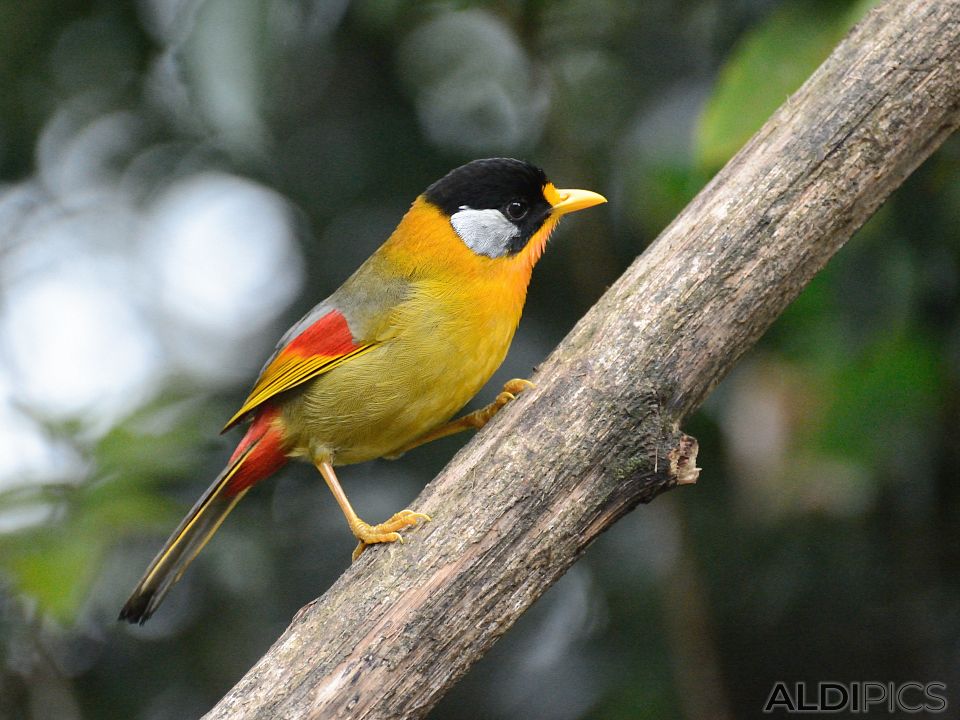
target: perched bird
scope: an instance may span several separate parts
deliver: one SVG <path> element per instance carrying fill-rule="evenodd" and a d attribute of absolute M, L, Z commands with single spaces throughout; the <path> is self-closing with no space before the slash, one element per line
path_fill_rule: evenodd
<path fill-rule="evenodd" d="M 122 609 L 119 619 L 144 624 L 249 487 L 274 473 L 294 457 L 314 463 L 325 480 L 359 542 L 354 559 L 370 544 L 400 541 L 399 531 L 429 517 L 407 509 L 374 526 L 357 517 L 339 483 L 333 467 L 383 457 L 395 457 L 420 444 L 463 430 L 481 427 L 530 382 L 512 379 L 491 405 L 457 419 L 448 420 L 480 390 L 504 359 L 521 316 L 531 273 L 561 215 L 606 202 L 601 195 L 583 190 L 555 188 L 539 167 L 515 159 L 498 158 L 473 161 L 448 173 L 417 198 L 387 241 L 332 295 L 312 309 L 282 337 L 241 407 L 225 426 L 224 432 L 249 417 L 251 424 L 224 469 L 168 539 Z"/>

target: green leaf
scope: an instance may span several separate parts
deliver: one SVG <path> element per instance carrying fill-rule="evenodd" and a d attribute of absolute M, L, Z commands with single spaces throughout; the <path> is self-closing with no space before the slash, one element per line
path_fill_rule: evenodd
<path fill-rule="evenodd" d="M 831 402 L 818 433 L 819 446 L 828 452 L 856 457 L 867 466 L 889 463 L 894 455 L 903 455 L 916 445 L 917 433 L 934 424 L 937 416 L 942 412 L 938 389 L 942 387 L 940 351 L 935 344 L 921 336 L 911 334 L 881 338 L 858 360 L 840 368 L 835 378 L 824 380 L 833 386 Z"/>
<path fill-rule="evenodd" d="M 75 528 L 66 526 L 39 530 L 4 539 L 3 550 L 7 556 L 6 569 L 12 576 L 16 589 L 36 600 L 42 609 L 61 622 L 73 621 L 95 577 L 105 551 L 105 536 L 99 533 L 74 534 Z"/>
<path fill-rule="evenodd" d="M 864 15 L 878 1 L 806 0 L 783 5 L 759 27 L 747 34 L 735 48 L 721 71 L 716 87 L 701 116 L 695 139 L 695 155 L 701 167 L 711 171 L 719 169 L 762 125 L 767 119 L 812 73 L 826 58 L 854 22 Z"/>

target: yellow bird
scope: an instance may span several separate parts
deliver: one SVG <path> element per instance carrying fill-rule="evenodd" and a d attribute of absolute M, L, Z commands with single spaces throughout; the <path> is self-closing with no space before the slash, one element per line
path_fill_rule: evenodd
<path fill-rule="evenodd" d="M 399 531 L 429 517 L 405 509 L 377 526 L 363 522 L 354 512 L 336 477 L 334 466 L 399 455 L 423 443 L 470 428 L 480 428 L 505 404 L 531 383 L 512 379 L 491 405 L 450 422 L 450 418 L 476 394 L 504 360 L 523 309 L 531 272 L 561 216 L 606 201 L 594 191 L 555 188 L 539 167 L 511 158 L 475 160 L 454 170 L 425 190 L 414 202 L 392 235 L 344 284 L 287 331 L 264 366 L 249 395 L 224 431 L 249 418 L 252 422 L 223 471 L 193 507 L 152 562 L 120 613 L 120 620 L 145 623 L 246 491 L 296 457 L 314 464 L 325 480 L 359 542 L 354 559 L 369 545 L 400 540 Z"/>

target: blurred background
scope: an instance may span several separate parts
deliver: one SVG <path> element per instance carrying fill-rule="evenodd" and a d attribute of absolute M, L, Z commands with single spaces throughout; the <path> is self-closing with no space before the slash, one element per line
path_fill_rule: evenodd
<path fill-rule="evenodd" d="M 161 543 L 224 463 L 239 435 L 218 436 L 285 327 L 340 283 L 386 237 L 414 196 L 449 169 L 475 157 L 507 154 L 535 161 L 559 184 L 600 190 L 611 203 L 564 223 L 536 271 L 527 310 L 507 363 L 478 400 L 487 403 L 505 378 L 528 375 L 604 290 L 821 60 L 871 3 L 858 0 L 547 0 L 425 3 L 407 0 L 0 0 L 0 718 L 198 718 L 260 657 L 300 607 L 326 589 L 348 564 L 353 543 L 337 507 L 310 466 L 292 466 L 248 495 L 154 618 L 143 629 L 116 623 L 118 609 Z M 942 681 L 954 708 L 960 698 L 960 144 L 955 137 L 922 166 L 788 310 L 685 428 L 700 440 L 701 481 L 635 511 L 604 536 L 434 710 L 434 719 L 727 718 L 756 716 L 777 681 Z M 380 461 L 347 468 L 340 475 L 361 516 L 376 520 L 406 505 L 467 438 L 436 442 L 393 463 Z"/>

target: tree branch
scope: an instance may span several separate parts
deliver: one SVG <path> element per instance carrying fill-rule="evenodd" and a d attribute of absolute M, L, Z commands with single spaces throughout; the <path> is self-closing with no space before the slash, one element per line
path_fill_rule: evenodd
<path fill-rule="evenodd" d="M 353 564 L 325 595 L 301 611 L 285 634 L 206 718 L 421 718 L 445 692 L 582 553 L 594 538 L 630 509 L 674 485 L 696 481 L 696 442 L 677 429 L 732 366 L 885 198 L 960 124 L 960 0 L 889 0 L 860 23 L 798 92 L 787 101 L 581 321 L 539 370 L 536 389 L 525 393 L 474 439 L 422 493 L 414 508 L 432 514 L 434 521 L 408 533 L 409 543 L 375 548 Z"/>

